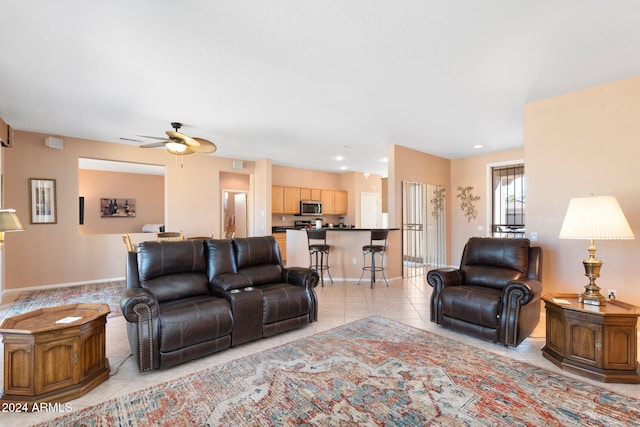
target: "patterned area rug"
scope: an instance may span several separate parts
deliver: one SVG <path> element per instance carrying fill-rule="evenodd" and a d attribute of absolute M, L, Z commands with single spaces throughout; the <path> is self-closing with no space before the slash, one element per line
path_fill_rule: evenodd
<path fill-rule="evenodd" d="M 223 366 L 210 368 L 162 385 L 133 393 L 65 416 L 40 425 L 109 426 L 267 426 L 321 425 L 326 426 L 429 426 L 611 426 L 640 425 L 640 400 L 624 397 L 527 364 L 509 359 L 380 317 L 372 317 L 234 361 Z"/>
<path fill-rule="evenodd" d="M 22 292 L 11 304 L 0 306 L 0 320 L 37 309 L 45 307 L 55 306 L 78 303 L 105 303 L 109 305 L 111 311 L 107 317 L 123 315 L 120 308 L 120 299 L 124 292 L 126 286 L 124 281 L 113 281 L 100 283 L 58 288 Z"/>

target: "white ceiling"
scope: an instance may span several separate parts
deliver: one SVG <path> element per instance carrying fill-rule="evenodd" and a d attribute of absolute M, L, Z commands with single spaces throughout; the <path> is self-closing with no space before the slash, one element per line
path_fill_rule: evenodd
<path fill-rule="evenodd" d="M 634 0 L 246 0 L 192 0 L 188 1 L 128 0 L 93 1 L 79 0 L 0 0 L 1 27 L 0 46 L 0 116 L 15 129 L 112 142 L 141 135 L 163 136 L 171 121 L 184 122 L 182 133 L 215 141 L 219 150 L 212 155 L 248 160 L 271 158 L 275 164 L 330 171 L 353 170 L 386 175 L 387 145 L 398 144 L 450 159 L 523 146 L 523 107 L 525 103 L 640 74 L 640 1 Z"/>

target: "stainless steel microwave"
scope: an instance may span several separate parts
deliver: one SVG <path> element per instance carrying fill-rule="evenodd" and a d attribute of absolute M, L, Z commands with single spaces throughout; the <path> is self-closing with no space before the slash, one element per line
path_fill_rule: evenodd
<path fill-rule="evenodd" d="M 300 201 L 300 215 L 304 215 L 315 216 L 322 215 L 322 202 L 318 201 Z"/>

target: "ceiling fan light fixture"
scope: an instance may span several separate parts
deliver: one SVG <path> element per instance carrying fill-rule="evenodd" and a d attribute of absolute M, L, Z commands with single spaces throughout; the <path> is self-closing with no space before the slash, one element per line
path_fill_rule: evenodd
<path fill-rule="evenodd" d="M 183 143 L 177 142 L 169 142 L 165 144 L 165 145 L 168 150 L 172 152 L 182 153 L 186 151 L 187 149 L 187 145 Z"/>

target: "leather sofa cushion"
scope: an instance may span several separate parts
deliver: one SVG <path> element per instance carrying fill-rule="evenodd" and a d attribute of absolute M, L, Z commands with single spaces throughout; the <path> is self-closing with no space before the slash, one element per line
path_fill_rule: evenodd
<path fill-rule="evenodd" d="M 209 293 L 207 276 L 203 273 L 179 273 L 167 275 L 144 281 L 140 283 L 141 287 L 151 292 L 160 303 L 172 300 L 210 294 Z"/>
<path fill-rule="evenodd" d="M 230 291 L 235 289 L 239 289 L 251 286 L 252 284 L 251 280 L 247 277 L 240 274 L 234 273 L 226 273 L 219 275 L 212 279 L 211 284 L 216 288 L 221 289 L 225 291 Z"/>
<path fill-rule="evenodd" d="M 528 239 L 505 239 L 483 238 L 470 238 L 465 248 L 461 263 L 461 269 L 465 274 L 465 284 L 492 287 L 498 289 L 502 289 L 508 281 L 522 278 L 527 276 L 529 266 L 528 259 L 530 243 Z"/>
<path fill-rule="evenodd" d="M 224 275 L 230 273 L 237 273 L 237 266 L 233 246 L 231 240 L 205 240 L 205 247 L 208 263 L 208 277 L 210 282 L 213 282 L 217 276 Z"/>
<path fill-rule="evenodd" d="M 210 296 L 202 296 L 166 302 L 160 305 L 160 335 L 159 340 L 161 352 L 169 352 L 196 344 L 212 340 L 230 334 L 232 329 L 232 317 L 230 305 L 226 299 Z"/>
<path fill-rule="evenodd" d="M 308 293 L 305 287 L 282 283 L 272 283 L 272 284 L 261 286 L 260 289 L 263 295 L 263 324 L 267 324 L 307 314 L 310 309 L 310 302 Z"/>
<path fill-rule="evenodd" d="M 441 296 L 441 307 L 443 315 L 486 327 L 494 328 L 498 328 L 498 318 L 501 308 L 501 299 L 502 291 L 494 289 L 474 286 L 453 286 L 443 289 Z"/>
<path fill-rule="evenodd" d="M 204 246 L 200 240 L 186 240 L 184 241 L 160 242 L 141 242 L 138 247 L 138 269 L 140 282 L 171 274 L 189 272 L 196 272 L 205 273 L 207 269 Z"/>
<path fill-rule="evenodd" d="M 465 284 L 469 285 L 487 287 L 502 290 L 509 281 L 518 279 L 522 277 L 522 275 L 519 271 L 501 267 L 478 265 L 467 265 L 465 268 Z"/>
<path fill-rule="evenodd" d="M 239 238 L 232 240 L 236 250 L 237 269 L 240 270 L 246 267 L 264 264 L 280 265 L 281 261 L 278 244 L 272 236 L 259 237 Z"/>
<path fill-rule="evenodd" d="M 528 271 L 528 262 L 529 240 L 525 239 L 505 239 L 483 238 L 472 238 L 468 241 L 462 261 L 463 266 L 476 264 L 485 265 L 491 265 L 516 270 L 525 273 Z"/>
<path fill-rule="evenodd" d="M 269 264 L 261 264 L 240 269 L 239 273 L 249 279 L 252 285 L 260 285 L 264 284 L 277 283 L 282 281 L 282 269 L 279 265 Z"/>

